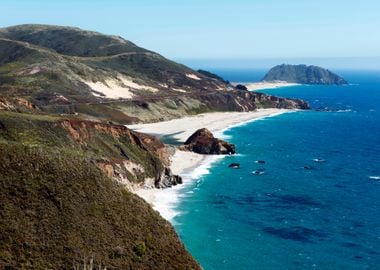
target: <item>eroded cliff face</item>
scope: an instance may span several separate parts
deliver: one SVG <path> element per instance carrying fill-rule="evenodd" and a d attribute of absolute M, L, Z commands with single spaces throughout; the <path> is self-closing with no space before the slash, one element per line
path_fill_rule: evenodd
<path fill-rule="evenodd" d="M 102 123 L 83 120 L 64 120 L 60 123 L 67 130 L 70 137 L 77 143 L 81 144 L 82 147 L 92 149 L 93 143 L 97 143 L 100 137 L 106 138 L 101 143 L 106 144 L 110 143 L 109 148 L 113 146 L 116 151 L 114 155 L 108 157 L 108 159 L 97 159 L 95 162 L 107 175 L 124 184 L 130 189 L 143 187 L 156 188 L 165 188 L 182 183 L 181 176 L 173 175 L 169 167 L 170 163 L 168 150 L 162 142 L 154 137 L 146 134 L 135 132 L 122 125 L 117 125 L 110 123 Z"/>
<path fill-rule="evenodd" d="M 105 174 L 126 186 L 130 190 L 142 187 L 157 188 L 164 188 L 178 184 L 182 181 L 179 176 L 173 175 L 169 167 L 169 153 L 165 145 L 155 137 L 133 131 L 124 126 L 111 123 L 99 122 L 70 118 L 23 114 L 3 111 L 0 115 L 0 137 L 12 141 L 34 146 L 50 146 L 67 151 L 78 152 L 100 168 Z"/>
<path fill-rule="evenodd" d="M 36 106 L 36 105 L 24 98 L 19 97 L 15 98 L 8 98 L 0 97 L 0 110 L 10 111 L 19 112 L 29 112 L 27 111 L 33 112 L 37 112 L 41 110 Z"/>

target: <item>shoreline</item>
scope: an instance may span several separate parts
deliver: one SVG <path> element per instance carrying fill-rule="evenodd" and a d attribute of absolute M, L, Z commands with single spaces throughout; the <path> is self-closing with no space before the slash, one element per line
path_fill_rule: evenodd
<path fill-rule="evenodd" d="M 205 127 L 213 133 L 216 133 L 229 127 L 235 125 L 261 118 L 288 112 L 296 110 L 268 108 L 270 109 L 259 109 L 255 111 L 245 112 L 221 112 L 205 113 L 192 116 L 188 116 L 181 118 L 161 122 L 142 124 L 127 125 L 127 127 L 135 131 L 149 134 L 161 137 L 170 135 L 180 143 L 183 143 L 197 130 Z"/>
<path fill-rule="evenodd" d="M 238 112 L 216 113 L 209 113 L 162 122 L 147 124 L 130 125 L 128 127 L 139 132 L 149 133 L 158 136 L 171 135 L 180 142 L 184 142 L 193 132 L 200 128 L 206 127 L 217 137 L 222 139 L 225 138 L 224 132 L 230 129 L 250 123 L 259 120 L 287 113 L 295 112 L 298 110 L 278 109 L 263 109 L 253 112 Z M 200 177 L 208 174 L 210 169 L 214 163 L 224 158 L 226 155 L 203 155 L 190 152 L 181 151 L 176 149 L 175 154 L 170 158 L 171 163 L 170 167 L 174 174 L 180 175 L 183 179 L 183 184 L 178 185 L 171 188 L 163 189 L 145 189 L 143 188 L 135 190 L 134 193 L 141 197 L 165 218 L 173 224 L 175 216 L 179 214 L 175 209 L 181 198 L 188 195 L 194 191 L 182 192 L 186 188 Z M 189 130 L 183 131 L 183 126 L 187 126 Z"/>
<path fill-rule="evenodd" d="M 256 82 L 240 83 L 247 87 L 248 91 L 257 91 L 267 89 L 273 89 L 285 87 L 298 86 L 302 84 L 295 83 L 291 83 L 283 81 L 270 82 L 266 82 L 264 81 L 262 82 Z M 237 84 L 239 83 L 235 83 L 233 84 Z"/>

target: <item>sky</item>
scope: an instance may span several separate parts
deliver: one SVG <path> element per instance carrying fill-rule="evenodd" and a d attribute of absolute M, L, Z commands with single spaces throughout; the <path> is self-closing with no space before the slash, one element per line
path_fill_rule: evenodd
<path fill-rule="evenodd" d="M 143 47 L 160 53 L 172 59 L 211 59 L 215 60 L 226 59 L 312 59 L 316 58 L 331 59 L 344 58 L 355 59 L 362 58 L 370 62 L 372 57 L 380 55 L 380 0 L 374 0 L 309 0 L 146 0 L 66 0 L 62 1 L 40 0 L 0 0 L 0 27 L 28 23 L 34 23 L 75 26 L 88 30 L 92 30 L 121 36 Z"/>

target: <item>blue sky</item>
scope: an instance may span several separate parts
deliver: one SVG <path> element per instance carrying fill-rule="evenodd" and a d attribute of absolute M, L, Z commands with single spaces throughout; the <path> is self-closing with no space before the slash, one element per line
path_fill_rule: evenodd
<path fill-rule="evenodd" d="M 232 0 L 135 0 L 82 1 L 74 0 L 57 1 L 37 0 L 2 0 L 0 7 L 0 27 L 25 23 L 41 23 L 76 26 L 109 34 L 119 35 L 144 47 L 158 52 L 170 58 L 246 59 L 267 58 L 320 58 L 366 56 L 380 56 L 380 0 L 345 1 L 337 0 Z"/>

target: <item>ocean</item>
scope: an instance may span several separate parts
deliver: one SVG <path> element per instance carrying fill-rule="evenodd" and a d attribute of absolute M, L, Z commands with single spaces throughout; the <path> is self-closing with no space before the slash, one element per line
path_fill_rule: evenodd
<path fill-rule="evenodd" d="M 188 173 L 186 177 L 193 179 L 180 189 L 180 195 L 172 204 L 171 220 L 185 245 L 205 270 L 257 269 L 263 270 L 294 269 L 380 269 L 380 72 L 368 71 L 339 71 L 351 84 L 346 86 L 300 86 L 263 90 L 262 92 L 279 96 L 301 98 L 309 102 L 314 110 L 283 114 L 237 125 L 218 134 L 237 146 L 238 155 L 209 160 L 197 169 Z M 230 81 L 248 82 L 260 79 L 266 71 L 254 70 L 212 70 Z M 230 163 L 240 163 L 240 169 L 227 168 Z M 252 171 L 262 171 L 261 175 L 253 175 Z M 320 159 L 325 162 L 315 162 L 314 159 Z M 259 159 L 266 163 L 256 163 Z"/>

